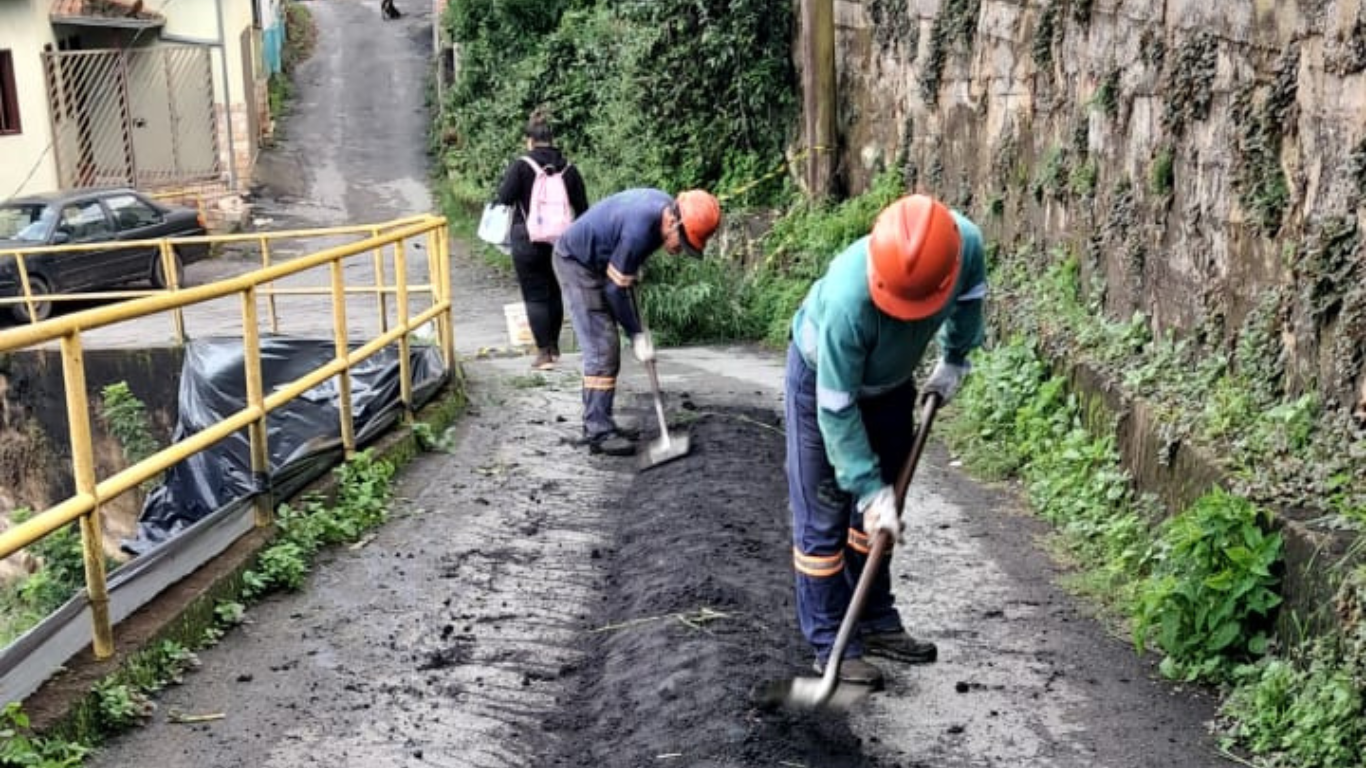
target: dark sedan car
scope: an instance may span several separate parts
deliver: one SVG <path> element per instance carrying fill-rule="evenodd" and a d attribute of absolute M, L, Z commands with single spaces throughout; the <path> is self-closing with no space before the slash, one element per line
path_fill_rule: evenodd
<path fill-rule="evenodd" d="M 158 248 L 147 246 L 118 248 L 117 242 L 202 235 L 206 233 L 202 215 L 192 208 L 165 205 L 131 189 L 112 188 L 75 190 L 16 198 L 0 203 L 0 251 L 53 245 L 109 242 L 109 248 L 28 255 L 24 258 L 33 294 L 75 293 L 143 281 L 161 289 L 168 284 Z M 0 296 L 22 296 L 17 268 L 13 256 L 0 256 Z M 181 284 L 184 263 L 199 260 L 208 254 L 207 244 L 178 245 L 175 250 L 176 283 Z M 45 319 L 51 312 L 51 301 L 35 303 L 36 319 Z M 30 320 L 25 304 L 12 304 L 11 311 L 20 321 Z"/>

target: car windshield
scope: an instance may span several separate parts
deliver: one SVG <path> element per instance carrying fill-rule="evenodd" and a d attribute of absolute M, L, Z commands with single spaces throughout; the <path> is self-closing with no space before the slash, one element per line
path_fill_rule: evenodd
<path fill-rule="evenodd" d="M 35 242 L 43 242 L 57 213 L 52 206 L 41 203 L 7 203 L 0 205 L 0 240 L 13 240 Z"/>

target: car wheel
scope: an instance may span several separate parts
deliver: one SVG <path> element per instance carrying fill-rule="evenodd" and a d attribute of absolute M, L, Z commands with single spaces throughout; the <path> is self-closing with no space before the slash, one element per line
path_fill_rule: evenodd
<path fill-rule="evenodd" d="M 163 290 L 170 286 L 166 276 L 161 256 L 159 252 L 154 258 L 152 267 L 151 282 L 155 288 Z M 172 259 L 175 271 L 176 285 L 181 288 L 185 287 L 184 270 L 183 260 L 178 250 L 172 249 Z"/>
<path fill-rule="evenodd" d="M 10 305 L 14 317 L 21 322 L 36 322 L 44 320 L 51 316 L 52 309 L 52 301 L 34 301 L 34 312 L 31 320 L 27 304 L 22 302 Z M 51 294 L 52 290 L 48 280 L 40 275 L 29 275 L 29 282 L 31 293 L 35 296 Z"/>

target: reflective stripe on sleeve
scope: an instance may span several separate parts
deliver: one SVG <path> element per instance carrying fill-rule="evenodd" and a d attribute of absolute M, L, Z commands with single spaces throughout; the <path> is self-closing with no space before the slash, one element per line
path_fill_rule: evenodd
<path fill-rule="evenodd" d="M 637 278 L 633 275 L 628 275 L 621 272 L 613 265 L 609 263 L 607 267 L 606 275 L 615 285 L 621 288 L 630 288 L 635 282 Z"/>
<path fill-rule="evenodd" d="M 976 285 L 959 296 L 957 300 L 960 302 L 965 302 L 983 299 L 987 293 L 987 283 L 981 282 Z"/>
<path fill-rule="evenodd" d="M 820 409 L 834 413 L 838 413 L 854 405 L 854 396 L 850 393 L 826 388 L 818 385 L 816 389 L 817 399 L 817 404 Z"/>

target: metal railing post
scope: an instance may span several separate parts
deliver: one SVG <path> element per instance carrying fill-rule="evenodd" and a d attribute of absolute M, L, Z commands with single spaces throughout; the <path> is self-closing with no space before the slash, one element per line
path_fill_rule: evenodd
<path fill-rule="evenodd" d="M 372 260 L 375 278 L 377 304 L 378 308 L 380 334 L 388 331 L 387 316 L 387 297 L 385 293 L 385 282 L 383 268 L 383 245 L 379 245 L 372 250 Z M 371 230 L 372 237 L 378 239 L 380 235 L 380 228 L 376 227 Z M 404 277 L 400 276 L 396 280 L 402 281 Z"/>
<path fill-rule="evenodd" d="M 412 377 L 410 353 L 410 338 L 408 292 L 408 286 L 405 243 L 401 240 L 397 240 L 393 243 L 396 278 L 397 304 L 396 310 L 399 326 L 404 332 L 399 341 L 400 396 L 403 404 L 403 418 L 406 424 L 411 422 L 414 402 L 412 392 Z"/>
<path fill-rule="evenodd" d="M 35 310 L 35 303 L 32 296 L 30 283 L 24 254 L 15 252 L 16 264 L 30 323 L 38 322 Z"/>
<path fill-rule="evenodd" d="M 243 300 L 242 311 L 245 387 L 248 408 L 259 409 L 261 416 L 248 427 L 253 485 L 256 494 L 253 500 L 256 526 L 261 527 L 270 525 L 273 520 L 274 497 L 270 479 L 267 420 L 262 375 L 256 288 L 248 287 L 242 294 Z"/>
<path fill-rule="evenodd" d="M 351 389 L 348 338 L 346 312 L 346 293 L 342 265 L 340 259 L 334 259 L 331 263 L 331 278 L 335 351 L 337 360 L 345 362 L 346 367 L 339 375 L 339 409 L 341 433 L 345 455 L 348 459 L 355 454 L 356 446 L 351 398 Z"/>
<path fill-rule="evenodd" d="M 425 235 L 425 247 L 427 258 L 427 271 L 429 287 L 428 292 L 431 306 L 437 306 L 440 301 L 440 294 L 439 277 L 440 273 L 439 262 L 439 253 L 436 249 L 436 239 L 435 234 L 437 229 L 428 229 Z"/>
<path fill-rule="evenodd" d="M 273 289 L 275 284 L 271 283 L 267 298 L 268 316 L 270 321 L 271 333 L 279 334 L 279 325 L 275 295 Z M 259 240 L 261 249 L 263 269 L 271 267 L 271 256 L 268 237 L 262 235 Z"/>
<path fill-rule="evenodd" d="M 80 518 L 86 588 L 92 615 L 93 652 L 97 659 L 109 658 L 114 651 L 104 559 L 99 499 L 97 493 L 82 347 L 78 330 L 63 336 L 60 340 L 74 481 L 77 494 L 94 498 L 93 509 Z"/>
<path fill-rule="evenodd" d="M 446 311 L 440 314 L 439 330 L 442 340 L 443 353 L 447 367 L 454 377 L 458 371 L 456 358 L 453 320 L 451 315 L 452 305 L 451 298 L 453 290 L 451 279 L 451 271 L 448 224 L 443 222 L 438 239 L 440 254 L 440 294 Z"/>
<path fill-rule="evenodd" d="M 174 250 L 169 240 L 162 238 L 159 245 L 159 256 L 165 282 L 168 289 L 173 293 L 179 289 L 179 277 L 178 272 L 175 268 L 175 257 Z M 185 345 L 185 333 L 183 307 L 176 307 L 172 313 L 175 340 L 178 345 Z"/>

